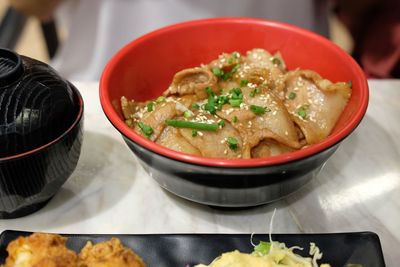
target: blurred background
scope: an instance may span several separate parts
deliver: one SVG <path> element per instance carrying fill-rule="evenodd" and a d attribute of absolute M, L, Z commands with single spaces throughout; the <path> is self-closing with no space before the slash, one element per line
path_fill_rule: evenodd
<path fill-rule="evenodd" d="M 15 50 L 19 53 L 39 60 L 48 63 L 50 59 L 43 34 L 41 22 L 35 17 L 28 17 L 25 22 L 15 46 Z M 330 28 L 330 39 L 346 51 L 351 52 L 353 45 L 351 36 L 344 25 L 339 20 L 333 13 L 329 18 Z M 0 0 L 0 18 L 4 18 L 8 7 L 8 0 Z M 65 38 L 65 30 L 58 29 L 60 39 Z"/>
<path fill-rule="evenodd" d="M 51 64 L 56 69 L 65 77 L 74 80 L 98 80 L 105 65 L 114 53 L 127 42 L 159 27 L 186 20 L 219 16 L 244 16 L 283 21 L 314 31 L 329 38 L 354 57 L 364 70 L 368 78 L 400 78 L 400 0 L 303 0 L 299 1 L 279 0 L 258 1 L 222 0 L 217 1 L 209 0 L 194 1 L 170 0 L 161 1 L 155 0 L 84 0 L 0 0 L 0 46 L 15 50 L 19 53 Z"/>

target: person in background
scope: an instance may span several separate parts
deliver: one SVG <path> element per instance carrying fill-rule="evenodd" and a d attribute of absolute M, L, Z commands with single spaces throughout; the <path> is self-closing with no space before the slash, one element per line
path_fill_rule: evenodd
<path fill-rule="evenodd" d="M 338 0 L 335 9 L 337 15 L 349 30 L 354 40 L 354 48 L 352 54 L 355 59 L 360 63 L 369 78 L 400 78 L 400 0 Z"/>
<path fill-rule="evenodd" d="M 385 17 L 386 12 L 392 12 L 396 10 L 390 10 L 391 3 L 397 0 L 356 0 L 352 1 L 342 0 L 242 0 L 8 0 L 16 9 L 28 15 L 33 15 L 42 20 L 47 20 L 54 16 L 63 29 L 67 29 L 67 36 L 51 64 L 65 77 L 72 80 L 98 80 L 105 65 L 115 52 L 128 42 L 148 32 L 167 25 L 193 19 L 227 16 L 253 17 L 286 22 L 308 29 L 328 37 L 329 33 L 328 17 L 334 9 L 352 33 L 355 43 L 354 56 L 362 66 L 369 77 L 377 77 L 384 78 L 399 77 L 400 40 L 399 35 L 399 16 L 391 18 Z M 385 29 L 381 29 L 379 20 L 383 18 L 388 24 Z M 376 7 L 382 2 L 386 8 L 380 9 Z M 366 25 L 371 25 L 373 32 L 367 29 Z M 376 50 L 377 45 L 386 49 Z M 381 39 L 373 39 L 374 33 Z M 371 16 L 374 12 L 379 14 Z"/>

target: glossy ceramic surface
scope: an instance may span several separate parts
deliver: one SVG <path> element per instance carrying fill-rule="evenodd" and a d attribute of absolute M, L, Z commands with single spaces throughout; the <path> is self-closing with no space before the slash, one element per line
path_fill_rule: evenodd
<path fill-rule="evenodd" d="M 55 71 L 45 64 L 29 58 L 17 55 L 10 51 L 0 49 L 0 111 L 2 115 L 0 119 L 0 218 L 15 218 L 31 213 L 42 207 L 58 190 L 74 170 L 79 159 L 82 137 L 83 115 L 83 100 L 77 89 L 71 84 L 59 77 Z"/>
<path fill-rule="evenodd" d="M 173 266 L 187 266 L 192 267 L 197 264 L 201 263 L 208 264 L 215 258 L 223 253 L 237 249 L 243 252 L 251 252 L 253 248 L 250 242 L 250 234 L 162 234 L 160 235 L 115 235 L 127 246 L 131 248 L 142 257 L 148 266 L 170 267 Z M 295 251 L 303 256 L 308 257 L 309 243 L 314 242 L 320 248 L 323 253 L 323 258 L 319 263 L 329 263 L 333 266 L 347 266 L 347 264 L 360 264 L 364 267 L 384 267 L 385 265 L 379 239 L 376 234 L 369 232 L 353 233 L 317 234 L 273 234 L 272 239 L 284 243 L 288 246 L 299 246 L 304 248 L 304 251 Z M 65 235 L 70 238 L 67 243 L 68 247 L 78 252 L 85 244 L 89 240 L 95 243 L 110 239 L 112 235 Z M 8 243 L 16 238 L 20 235 L 27 235 L 27 232 L 5 231 L 0 238 L 0 262 L 4 262 L 6 256 L 5 249 Z M 254 235 L 253 242 L 257 244 L 260 241 L 269 241 L 268 235 L 264 234 L 262 235 Z"/>
<path fill-rule="evenodd" d="M 368 86 L 362 71 L 352 58 L 339 48 L 324 38 L 305 30 L 284 24 L 256 19 L 221 18 L 187 22 L 160 29 L 131 42 L 114 56 L 105 69 L 100 82 L 100 99 L 104 112 L 110 121 L 124 137 L 131 149 L 135 152 L 151 175 L 165 188 L 181 196 L 180 182 L 166 183 L 166 177 L 176 177 L 177 181 L 189 179 L 190 186 L 184 197 L 203 203 L 208 203 L 219 206 L 248 206 L 268 202 L 284 196 L 294 190 L 287 188 L 290 183 L 284 183 L 288 178 L 297 180 L 295 188 L 314 177 L 336 146 L 355 129 L 365 114 L 368 102 Z M 353 92 L 348 104 L 331 135 L 320 143 L 291 153 L 265 158 L 231 160 L 199 157 L 170 150 L 142 137 L 127 126 L 122 118 L 119 101 L 122 96 L 140 101 L 150 99 L 160 95 L 168 86 L 176 72 L 182 69 L 209 62 L 223 52 L 239 51 L 243 53 L 255 47 L 264 48 L 273 52 L 279 50 L 283 55 L 289 69 L 299 68 L 312 69 L 333 81 L 353 81 Z M 215 201 L 215 198 L 209 199 L 210 193 L 202 194 L 202 198 L 192 190 L 198 185 L 197 192 L 203 192 L 204 186 L 198 180 L 208 180 L 209 173 L 215 179 L 220 179 L 225 182 L 215 182 L 218 188 L 208 188 L 216 194 L 220 194 L 221 184 L 225 183 L 222 188 L 229 187 L 232 182 L 229 178 L 232 173 L 241 173 L 248 182 L 243 183 L 254 187 L 252 167 L 263 173 L 264 185 L 271 184 L 270 180 L 281 180 L 283 189 L 272 189 L 277 193 L 271 194 L 264 190 L 255 196 L 263 196 L 256 200 L 240 202 L 248 196 L 240 197 L 240 200 L 231 202 L 235 194 L 239 195 L 241 191 L 237 190 L 228 201 Z M 306 163 L 311 160 L 315 160 L 314 164 Z M 261 172 L 258 178 L 262 177 Z"/>
<path fill-rule="evenodd" d="M 20 154 L 31 150 L 46 144 L 57 138 L 69 128 L 76 118 L 77 111 L 80 107 L 74 101 L 73 91 L 69 84 L 56 73 L 52 68 L 45 64 L 36 60 L 26 57 L 17 55 L 11 51 L 0 49 L 0 140 L 1 146 L 0 155 L 0 159 Z"/>
<path fill-rule="evenodd" d="M 261 167 L 241 168 L 217 167 L 204 166 L 191 164 L 174 160 L 155 153 L 140 146 L 125 137 L 124 139 L 129 147 L 138 157 L 139 161 L 144 168 L 158 183 L 163 188 L 183 198 L 211 206 L 226 207 L 246 207 L 264 204 L 278 199 L 296 191 L 313 178 L 316 177 L 324 163 L 334 152 L 338 145 L 332 147 L 322 152 L 306 158 L 288 163 L 278 165 Z"/>

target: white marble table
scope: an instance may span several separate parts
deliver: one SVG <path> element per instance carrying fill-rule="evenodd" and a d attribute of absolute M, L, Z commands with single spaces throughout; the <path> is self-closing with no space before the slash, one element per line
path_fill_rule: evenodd
<path fill-rule="evenodd" d="M 400 80 L 385 80 L 383 81 L 370 81 L 370 103 L 366 116 L 355 132 L 345 140 L 337 151 L 327 163 L 318 177 L 295 194 L 286 199 L 261 207 L 239 211 L 219 211 L 178 198 L 163 190 L 144 171 L 119 134 L 107 120 L 100 107 L 97 83 L 75 83 L 82 93 L 85 103 L 85 131 L 83 148 L 79 164 L 75 172 L 46 207 L 34 214 L 22 218 L 10 220 L 0 220 L 0 231 L 8 229 L 65 233 L 108 233 L 112 234 L 159 233 L 238 233 L 267 232 L 272 211 L 277 208 L 274 226 L 274 233 L 304 233 L 362 231 L 373 231 L 379 235 L 382 243 L 387 266 L 397 267 L 400 258 Z"/>

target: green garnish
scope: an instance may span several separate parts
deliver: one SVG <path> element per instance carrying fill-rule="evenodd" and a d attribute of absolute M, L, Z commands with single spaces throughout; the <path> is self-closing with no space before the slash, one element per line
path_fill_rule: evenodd
<path fill-rule="evenodd" d="M 231 72 L 226 72 L 228 73 L 224 73 L 222 76 L 222 79 L 225 81 L 229 79 L 233 76 L 233 73 Z"/>
<path fill-rule="evenodd" d="M 242 99 L 230 99 L 229 102 L 232 107 L 240 107 L 241 103 L 242 103 Z"/>
<path fill-rule="evenodd" d="M 258 88 L 253 89 L 250 93 L 250 97 L 255 97 L 256 94 L 260 93 L 261 90 Z"/>
<path fill-rule="evenodd" d="M 301 106 L 301 107 L 297 109 L 297 113 L 302 119 L 306 120 L 308 117 L 308 108 L 309 106 L 308 105 L 305 105 Z"/>
<path fill-rule="evenodd" d="M 194 103 L 190 106 L 194 109 L 199 109 L 200 108 L 199 104 L 195 103 Z"/>
<path fill-rule="evenodd" d="M 183 114 L 185 118 L 190 118 L 192 116 L 192 112 L 190 110 L 186 110 L 186 112 L 185 110 Z"/>
<path fill-rule="evenodd" d="M 212 87 L 206 87 L 205 90 L 209 97 L 210 96 L 215 96 L 215 94 L 211 88 Z"/>
<path fill-rule="evenodd" d="M 198 131 L 196 130 L 192 130 L 192 137 L 196 137 L 198 135 Z"/>
<path fill-rule="evenodd" d="M 240 64 L 236 64 L 232 69 L 231 72 L 232 74 L 238 71 L 241 66 Z"/>
<path fill-rule="evenodd" d="M 203 123 L 190 121 L 176 120 L 166 120 L 165 123 L 166 125 L 179 128 L 189 128 L 199 130 L 212 131 L 216 131 L 218 128 L 218 124 L 214 123 Z"/>
<path fill-rule="evenodd" d="M 150 112 L 154 110 L 153 107 L 154 107 L 154 103 L 153 102 L 149 102 L 148 104 L 147 102 L 147 111 Z"/>
<path fill-rule="evenodd" d="M 222 121 L 218 122 L 218 124 L 221 128 L 225 126 L 225 121 L 224 120 L 220 120 Z"/>
<path fill-rule="evenodd" d="M 236 59 L 240 57 L 240 53 L 236 51 L 232 53 L 232 57 L 236 58 Z"/>
<path fill-rule="evenodd" d="M 203 108 L 211 114 L 215 114 L 216 113 L 215 100 L 215 94 L 210 87 L 208 87 L 205 89 L 208 95 L 208 101 L 204 106 Z"/>
<path fill-rule="evenodd" d="M 250 81 L 243 79 L 245 80 L 242 80 L 240 81 L 240 85 L 241 87 L 246 86 L 249 82 Z"/>
<path fill-rule="evenodd" d="M 350 88 L 352 88 L 353 84 L 351 80 L 350 79 L 347 83 Z"/>
<path fill-rule="evenodd" d="M 240 53 L 238 52 L 233 52 L 231 55 L 231 56 L 228 61 L 228 64 L 233 64 L 236 60 L 237 59 L 240 57 Z"/>
<path fill-rule="evenodd" d="M 231 99 L 243 99 L 243 94 L 240 88 L 234 88 L 229 91 Z"/>
<path fill-rule="evenodd" d="M 235 115 L 232 119 L 232 122 L 235 123 L 238 121 L 237 115 L 236 117 Z"/>
<path fill-rule="evenodd" d="M 290 92 L 288 96 L 289 99 L 292 100 L 296 98 L 297 94 L 294 92 Z"/>
<path fill-rule="evenodd" d="M 238 142 L 236 138 L 234 137 L 228 137 L 227 139 L 227 143 L 230 149 L 232 150 L 236 150 L 238 147 Z"/>
<path fill-rule="evenodd" d="M 224 72 L 221 68 L 215 67 L 211 69 L 213 70 L 212 71 L 214 75 L 218 77 L 222 77 L 224 74 Z"/>
<path fill-rule="evenodd" d="M 217 105 L 216 109 L 217 107 L 217 110 L 221 110 L 223 105 L 229 102 L 229 97 L 227 96 L 222 95 L 218 96 L 216 100 Z"/>
<path fill-rule="evenodd" d="M 256 246 L 254 248 L 254 252 L 258 254 L 261 254 L 263 256 L 268 255 L 270 250 L 271 244 L 270 242 L 259 241 L 261 242 Z"/>
<path fill-rule="evenodd" d="M 243 101 L 243 94 L 240 88 L 234 88 L 230 90 L 230 96 L 229 103 L 234 107 L 240 107 L 240 105 Z"/>
<path fill-rule="evenodd" d="M 272 111 L 268 108 L 267 108 L 255 105 L 252 105 L 251 104 L 250 109 L 253 113 L 257 115 L 262 115 L 266 113 L 264 112 L 267 112 Z"/>
<path fill-rule="evenodd" d="M 275 57 L 272 59 L 272 63 L 279 66 L 281 65 L 281 60 L 279 58 Z"/>
<path fill-rule="evenodd" d="M 167 99 L 163 96 L 161 96 L 157 98 L 156 101 L 157 104 L 165 101 Z"/>
<path fill-rule="evenodd" d="M 147 125 L 142 122 L 139 122 L 138 125 L 141 130 L 146 137 L 149 138 L 152 134 L 154 132 L 153 128 Z"/>

